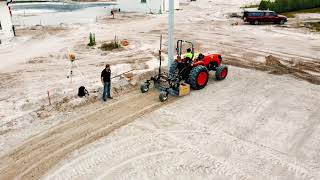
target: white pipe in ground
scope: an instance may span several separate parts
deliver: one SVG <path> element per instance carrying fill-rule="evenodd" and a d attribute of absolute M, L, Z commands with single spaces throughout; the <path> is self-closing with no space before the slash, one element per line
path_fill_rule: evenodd
<path fill-rule="evenodd" d="M 174 61 L 174 0 L 169 0 L 169 8 L 168 25 L 168 65 L 169 71 L 167 72 L 170 72 L 170 67 L 171 65 Z"/>

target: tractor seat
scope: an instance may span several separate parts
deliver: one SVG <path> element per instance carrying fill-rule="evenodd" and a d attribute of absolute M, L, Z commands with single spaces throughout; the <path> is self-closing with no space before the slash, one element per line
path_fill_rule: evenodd
<path fill-rule="evenodd" d="M 201 52 L 198 56 L 198 61 L 203 61 L 205 57 Z"/>

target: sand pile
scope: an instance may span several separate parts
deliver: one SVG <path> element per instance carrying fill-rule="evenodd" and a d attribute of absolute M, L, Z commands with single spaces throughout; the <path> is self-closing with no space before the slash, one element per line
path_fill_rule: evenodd
<path fill-rule="evenodd" d="M 271 55 L 270 55 L 266 57 L 266 65 L 271 66 L 278 66 L 282 65 L 279 59 Z"/>

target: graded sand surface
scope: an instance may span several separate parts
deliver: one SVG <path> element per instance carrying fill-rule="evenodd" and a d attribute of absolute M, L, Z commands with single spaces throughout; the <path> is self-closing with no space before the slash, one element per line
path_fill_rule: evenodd
<path fill-rule="evenodd" d="M 193 91 L 191 95 L 181 98 L 170 97 L 170 102 L 162 104 L 158 100 L 158 91 L 152 91 L 147 94 L 139 94 L 139 83 L 156 71 L 158 62 L 159 35 L 164 34 L 163 55 L 166 63 L 167 36 L 167 14 L 149 15 L 135 13 L 119 13 L 114 20 L 108 15 L 102 15 L 86 24 L 62 24 L 58 26 L 17 26 L 17 37 L 11 42 L 0 46 L 0 92 L 0 179 L 155 179 L 320 179 L 320 154 L 319 104 L 320 92 L 320 35 L 303 28 L 296 28 L 297 19 L 290 19 L 288 24 L 283 26 L 275 25 L 254 26 L 243 24 L 241 19 L 229 17 L 231 13 L 243 11 L 239 7 L 254 0 L 216 0 L 208 1 L 200 0 L 193 3 L 182 1 L 181 5 L 182 9 L 176 12 L 175 38 L 194 41 L 196 51 L 222 53 L 223 63 L 230 65 L 230 73 L 226 81 L 218 82 L 211 80 L 208 87 L 200 91 Z M 110 63 L 114 76 L 130 70 L 133 71 L 113 80 L 113 94 L 115 99 L 106 103 L 101 102 L 100 97 L 101 92 L 100 73 L 106 63 Z M 102 43 L 112 41 L 116 34 L 120 40 L 126 39 L 130 45 L 114 51 L 103 51 L 99 48 Z M 86 86 L 90 93 L 89 98 L 76 98 L 77 88 L 82 85 Z M 96 34 L 97 46 L 91 48 L 87 46 L 90 31 Z M 78 58 L 73 66 L 67 58 L 68 52 L 74 52 Z M 26 20 L 48 15 L 44 13 L 22 17 Z M 48 91 L 53 105 L 48 105 Z M 63 12 L 58 12 L 56 16 L 64 16 Z M 306 20 L 311 15 L 300 16 Z M 69 70 L 73 71 L 71 79 Z M 313 19 L 318 17 L 312 14 Z"/>
<path fill-rule="evenodd" d="M 152 91 L 147 94 L 132 94 L 129 98 L 125 98 L 80 118 L 68 121 L 57 126 L 32 138 L 1 160 L 1 179 L 10 179 L 14 177 L 25 179 L 37 179 L 41 177 L 45 179 L 139 179 L 143 177 L 147 179 L 256 179 L 315 179 L 319 178 L 319 151 L 320 87 L 303 81 L 298 81 L 290 77 L 270 75 L 265 73 L 231 67 L 229 78 L 222 82 L 211 80 L 207 89 L 195 91 L 189 96 L 181 98 L 171 98 L 167 104 L 163 104 L 158 101 L 157 91 Z"/>
<path fill-rule="evenodd" d="M 92 144 L 86 146 L 74 152 L 63 161 L 57 164 L 43 179 L 165 179 L 287 179 L 320 179 L 320 160 L 319 147 L 320 128 L 319 124 L 320 114 L 320 87 L 286 77 L 275 76 L 248 70 L 232 68 L 229 78 L 224 82 L 210 81 L 209 87 L 201 91 L 194 92 L 189 96 L 177 100 L 140 118 Z M 101 121 L 108 121 L 108 119 L 100 117 Z"/>

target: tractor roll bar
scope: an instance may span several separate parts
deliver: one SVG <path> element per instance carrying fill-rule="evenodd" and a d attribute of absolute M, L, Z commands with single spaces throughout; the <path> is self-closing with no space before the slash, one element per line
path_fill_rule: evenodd
<path fill-rule="evenodd" d="M 182 53 L 183 43 L 187 43 L 191 45 L 191 47 L 192 59 L 194 56 L 194 46 L 192 42 L 183 40 L 178 40 L 177 43 L 176 52 L 177 50 L 177 55 L 181 57 Z"/>

